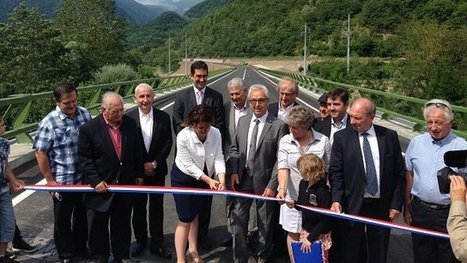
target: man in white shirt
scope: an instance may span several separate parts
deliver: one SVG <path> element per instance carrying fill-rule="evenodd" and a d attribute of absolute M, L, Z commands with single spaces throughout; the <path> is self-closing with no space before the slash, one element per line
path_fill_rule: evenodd
<path fill-rule="evenodd" d="M 299 93 L 299 89 L 295 80 L 287 77 L 280 80 L 277 86 L 278 98 L 278 102 L 270 104 L 268 108 L 268 112 L 284 122 L 287 114 L 287 113 L 293 106 L 298 105 L 296 99 Z"/>

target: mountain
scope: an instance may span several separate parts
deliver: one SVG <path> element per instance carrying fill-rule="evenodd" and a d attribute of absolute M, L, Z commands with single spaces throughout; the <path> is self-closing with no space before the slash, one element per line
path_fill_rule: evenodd
<path fill-rule="evenodd" d="M 145 5 L 156 5 L 161 6 L 168 10 L 173 11 L 181 15 L 187 11 L 191 7 L 203 1 L 204 0 L 135 0 L 138 2 Z"/>
<path fill-rule="evenodd" d="M 206 16 L 211 13 L 215 10 L 219 8 L 223 7 L 228 4 L 229 0 L 206 0 L 192 7 L 187 11 L 184 14 L 185 17 L 189 19 L 198 19 Z"/>
<path fill-rule="evenodd" d="M 32 7 L 38 8 L 40 12 L 44 14 L 49 17 L 55 17 L 55 10 L 57 10 L 60 5 L 60 1 L 54 0 L 0 0 L 0 23 L 7 21 L 9 15 L 13 10 L 17 6 L 18 6 L 20 2 L 24 2 L 27 6 Z"/>

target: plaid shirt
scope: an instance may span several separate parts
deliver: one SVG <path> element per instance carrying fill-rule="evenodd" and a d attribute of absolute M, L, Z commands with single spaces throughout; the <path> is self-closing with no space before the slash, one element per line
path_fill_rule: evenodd
<path fill-rule="evenodd" d="M 78 107 L 74 118 L 67 117 L 59 108 L 49 113 L 39 124 L 33 145 L 33 149 L 39 150 L 47 152 L 52 174 L 57 183 L 66 185 L 73 184 L 80 184 L 83 182 L 81 174 L 79 170 L 78 155 L 78 140 L 79 130 L 82 125 L 91 119 L 91 116 L 85 108 Z"/>
<path fill-rule="evenodd" d="M 6 172 L 7 167 L 8 163 L 8 157 L 10 150 L 10 145 L 8 140 L 4 138 L 0 137 L 0 188 L 5 186 L 7 185 Z"/>

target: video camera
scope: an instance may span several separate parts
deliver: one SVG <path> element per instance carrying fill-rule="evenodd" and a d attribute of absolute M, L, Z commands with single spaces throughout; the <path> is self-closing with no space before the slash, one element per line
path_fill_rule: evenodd
<path fill-rule="evenodd" d="M 467 184 L 467 174 L 454 172 L 450 167 L 444 167 L 437 172 L 437 176 L 439 189 L 441 193 L 446 194 L 450 192 L 450 180 L 449 176 L 455 175 L 463 177 Z M 455 151 L 449 151 L 445 153 L 444 158 L 444 163 L 448 166 L 459 168 L 463 168 L 467 166 L 467 150 L 459 150 Z"/>

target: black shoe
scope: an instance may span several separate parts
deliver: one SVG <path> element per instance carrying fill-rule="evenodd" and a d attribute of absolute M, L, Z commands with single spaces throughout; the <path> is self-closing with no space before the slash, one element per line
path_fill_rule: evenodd
<path fill-rule="evenodd" d="M 165 245 L 159 244 L 155 245 L 151 244 L 150 247 L 150 251 L 152 254 L 156 254 L 160 257 L 166 259 L 170 259 L 172 258 L 172 254 L 163 246 Z"/>
<path fill-rule="evenodd" d="M 136 257 L 140 256 L 146 247 L 146 242 L 143 243 L 135 242 L 133 247 L 131 251 L 131 255 L 132 257 Z"/>
<path fill-rule="evenodd" d="M 61 259 L 57 262 L 62 263 L 73 263 L 73 259 L 69 258 L 65 258 L 67 259 Z"/>
<path fill-rule="evenodd" d="M 210 242 L 209 238 L 202 238 L 204 239 L 199 239 L 198 241 L 199 247 L 205 251 L 209 251 L 212 247 L 211 240 Z"/>
<path fill-rule="evenodd" d="M 33 246 L 27 243 L 24 239 L 21 239 L 17 242 L 13 242 L 12 245 L 12 251 L 23 251 L 29 253 L 33 252 L 37 250 L 37 247 L 35 246 Z"/>
<path fill-rule="evenodd" d="M 224 247 L 231 247 L 233 243 L 233 239 L 232 236 L 230 236 L 228 237 L 222 241 L 221 245 Z"/>
<path fill-rule="evenodd" d="M 19 262 L 7 256 L 2 256 L 4 257 L 0 257 L 0 263 L 17 263 Z"/>

